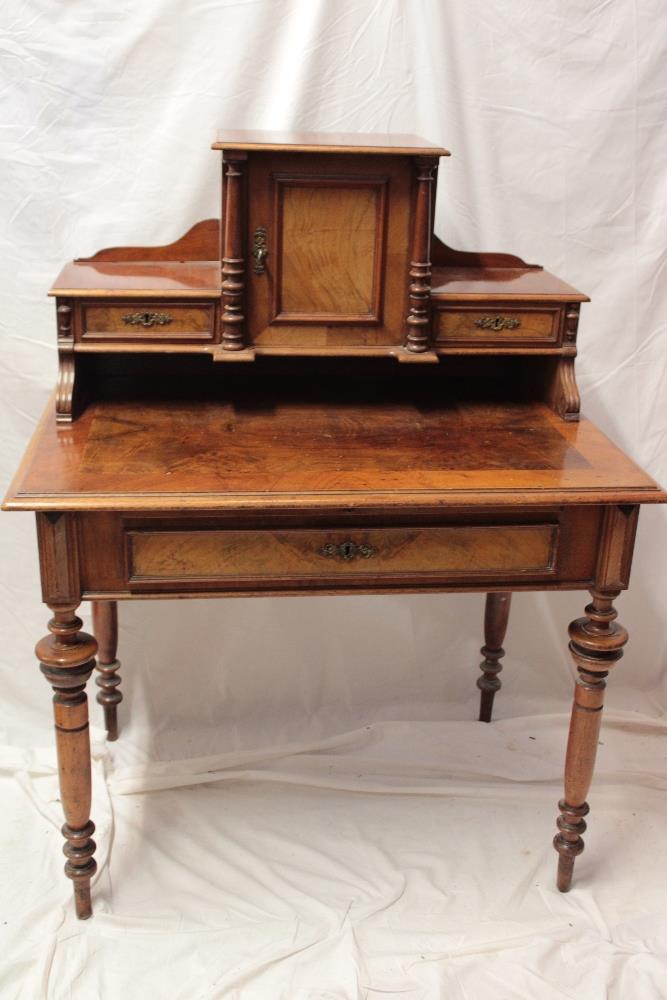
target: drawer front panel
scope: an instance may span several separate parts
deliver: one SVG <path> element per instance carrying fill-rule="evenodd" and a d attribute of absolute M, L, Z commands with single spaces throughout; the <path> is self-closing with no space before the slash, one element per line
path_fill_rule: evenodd
<path fill-rule="evenodd" d="M 533 342 L 539 344 L 556 344 L 559 339 L 560 325 L 560 312 L 559 308 L 547 309 L 533 309 L 505 308 L 501 307 L 484 310 L 476 308 L 437 309 L 434 314 L 434 330 L 436 343 L 445 344 L 449 342 L 475 344 L 490 346 L 500 343 L 515 343 L 526 346 Z"/>
<path fill-rule="evenodd" d="M 131 530 L 126 533 L 127 582 L 134 588 L 149 587 L 154 583 L 232 585 L 252 583 L 266 586 L 284 581 L 332 581 L 334 585 L 345 580 L 389 582 L 411 579 L 417 584 L 453 578 L 488 579 L 498 575 L 543 578 L 555 575 L 559 524 L 487 525 L 402 528 L 371 528 L 340 530 Z"/>
<path fill-rule="evenodd" d="M 101 302 L 82 306 L 81 339 L 85 341 L 113 340 L 144 341 L 213 341 L 215 329 L 215 304 L 211 302 L 182 304 L 169 302 L 128 301 L 122 304 L 109 304 Z"/>

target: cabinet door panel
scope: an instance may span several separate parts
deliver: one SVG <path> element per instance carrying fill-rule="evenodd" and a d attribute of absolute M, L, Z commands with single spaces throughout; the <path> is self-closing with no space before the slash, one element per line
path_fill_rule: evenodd
<path fill-rule="evenodd" d="M 309 180 L 276 178 L 276 276 L 274 284 L 273 322 L 336 323 L 346 322 L 377 323 L 381 321 L 381 279 L 384 268 L 386 181 L 324 178 Z"/>
<path fill-rule="evenodd" d="M 247 327 L 249 344 L 263 347 L 338 348 L 401 344 L 408 280 L 408 242 L 412 184 L 411 159 L 376 156 L 356 157 L 354 163 L 329 155 L 299 156 L 279 154 L 249 157 L 247 172 Z M 259 263 L 253 255 L 258 233 L 267 255 Z"/>

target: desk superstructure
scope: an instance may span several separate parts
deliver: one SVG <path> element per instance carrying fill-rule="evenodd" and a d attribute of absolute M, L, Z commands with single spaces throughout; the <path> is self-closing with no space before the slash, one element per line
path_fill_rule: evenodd
<path fill-rule="evenodd" d="M 511 255 L 465 253 L 449 248 L 432 234 L 437 167 L 444 149 L 411 136 L 354 136 L 222 132 L 213 147 L 222 152 L 222 215 L 198 224 L 171 246 L 111 248 L 68 264 L 55 282 L 59 382 L 3 507 L 36 512 L 43 598 L 54 614 L 37 649 L 42 671 L 53 688 L 67 861 L 79 917 L 91 915 L 90 881 L 95 872 L 86 683 L 95 668 L 110 740 L 118 735 L 117 601 L 121 599 L 274 594 L 480 591 L 486 593 L 480 720 L 490 722 L 513 590 L 582 589 L 593 594 L 582 616 L 570 625 L 570 649 L 578 671 L 555 845 L 559 854 L 558 888 L 568 890 L 585 825 L 606 677 L 628 641 L 611 602 L 628 585 L 639 506 L 667 500 L 665 493 L 580 414 L 574 369 L 581 294 L 552 275 Z M 83 633 L 75 610 L 83 599 L 92 600 L 95 637 Z"/>

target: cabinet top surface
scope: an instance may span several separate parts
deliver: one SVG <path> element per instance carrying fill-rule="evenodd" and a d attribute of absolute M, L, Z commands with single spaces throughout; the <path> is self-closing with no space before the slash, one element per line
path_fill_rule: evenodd
<path fill-rule="evenodd" d="M 219 130 L 211 148 L 223 150 L 247 150 L 342 153 L 351 154 L 373 153 L 387 155 L 409 155 L 448 156 L 450 151 L 417 136 L 404 134 L 354 133 L 236 130 Z"/>
<path fill-rule="evenodd" d="M 454 385 L 416 381 L 349 383 L 246 381 L 239 377 L 225 382 L 216 399 L 105 400 L 92 404 L 71 426 L 57 425 L 51 399 L 5 502 L 7 510 L 115 510 L 124 511 L 360 509 L 463 506 L 484 507 L 596 503 L 664 502 L 667 495 L 588 420 L 565 424 L 544 404 L 485 398 L 456 398 Z"/>
<path fill-rule="evenodd" d="M 97 260 L 93 261 L 72 261 L 64 266 L 49 292 L 50 296 L 72 296 L 76 297 L 111 296 L 145 297 L 151 295 L 166 297 L 219 298 L 221 290 L 220 261 L 197 261 L 189 262 L 167 261 L 131 261 L 125 262 Z"/>
<path fill-rule="evenodd" d="M 130 261 L 80 260 L 65 264 L 50 290 L 49 295 L 81 297 L 112 296 L 140 297 L 150 295 L 168 297 L 219 298 L 221 291 L 220 261 Z M 588 297 L 543 269 L 466 267 L 437 267 L 433 268 L 431 297 L 436 301 L 450 298 L 483 302 L 485 298 L 540 299 L 559 301 L 588 301 Z"/>

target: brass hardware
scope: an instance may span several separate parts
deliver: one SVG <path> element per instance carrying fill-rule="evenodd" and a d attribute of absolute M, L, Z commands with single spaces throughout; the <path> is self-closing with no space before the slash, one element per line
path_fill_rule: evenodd
<path fill-rule="evenodd" d="M 376 549 L 369 545 L 365 544 L 358 545 L 351 541 L 346 541 L 338 545 L 334 543 L 329 543 L 320 549 L 320 554 L 326 557 L 337 557 L 347 561 L 360 557 L 366 559 L 368 559 L 376 553 Z"/>
<path fill-rule="evenodd" d="M 267 238 L 267 231 L 265 227 L 261 226 L 254 231 L 252 255 L 255 261 L 254 268 L 254 273 L 259 275 L 264 273 L 266 269 L 265 261 L 268 255 Z"/>
<path fill-rule="evenodd" d="M 500 331 L 504 329 L 512 330 L 520 327 L 520 320 L 515 318 L 506 318 L 499 315 L 494 318 L 488 317 L 484 317 L 475 321 L 475 326 L 481 329 Z"/>
<path fill-rule="evenodd" d="M 139 312 L 128 314 L 122 317 L 125 324 L 136 326 L 151 327 L 157 325 L 161 326 L 170 324 L 172 321 L 172 316 L 166 313 L 154 312 Z"/>

